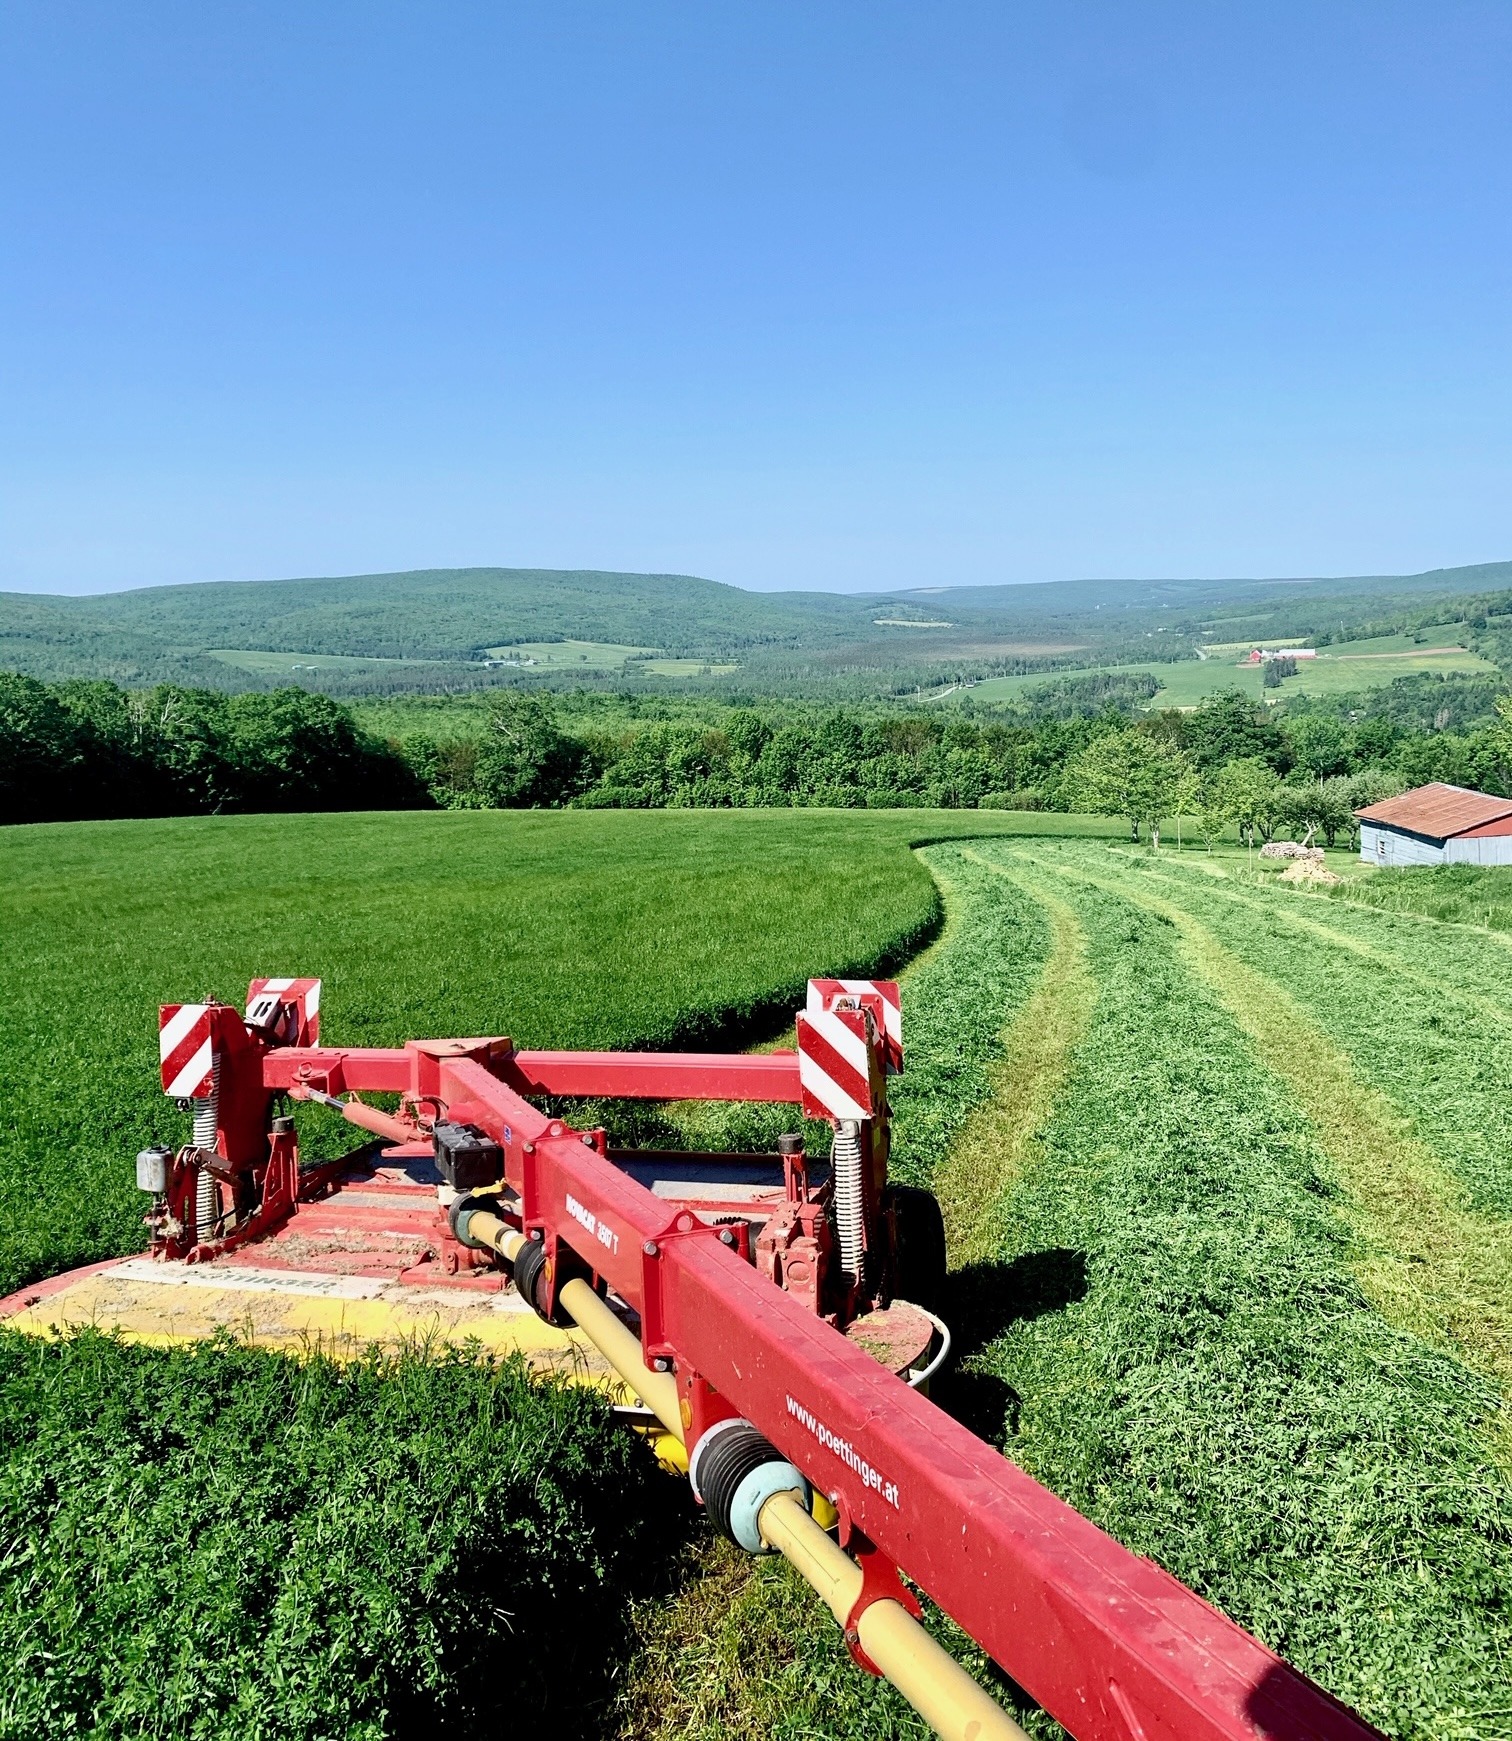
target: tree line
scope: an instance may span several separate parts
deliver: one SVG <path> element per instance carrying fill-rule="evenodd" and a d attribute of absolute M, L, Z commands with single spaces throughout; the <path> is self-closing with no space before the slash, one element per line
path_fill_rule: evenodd
<path fill-rule="evenodd" d="M 1235 692 L 1193 710 L 1136 713 L 1133 697 L 1098 695 L 1080 712 L 1071 709 L 1072 688 L 1047 700 L 1048 718 L 947 708 L 740 706 L 672 720 L 567 714 L 541 692 L 503 691 L 472 716 L 463 735 L 384 738 L 365 731 L 348 708 L 325 696 L 294 689 L 236 695 L 166 686 L 132 692 L 104 682 L 52 684 L 0 674 L 0 815 L 11 821 L 226 811 L 430 807 L 919 807 L 1094 811 L 1127 817 L 1135 837 L 1187 816 L 1209 835 L 1236 824 L 1252 835 L 1299 834 L 1311 826 L 1330 843 L 1352 835 L 1354 808 L 1430 778 L 1512 793 L 1512 704 L 1502 695 L 1492 721 L 1460 731 L 1422 731 L 1389 716 L 1325 710 L 1279 714 Z"/>
<path fill-rule="evenodd" d="M 47 683 L 17 674 L 0 674 L 0 820 L 19 822 L 240 811 L 286 811 L 413 807 L 432 803 L 429 793 L 397 748 L 364 734 L 346 708 L 324 696 L 294 689 L 233 695 L 169 685 L 133 692 L 106 681 Z"/>

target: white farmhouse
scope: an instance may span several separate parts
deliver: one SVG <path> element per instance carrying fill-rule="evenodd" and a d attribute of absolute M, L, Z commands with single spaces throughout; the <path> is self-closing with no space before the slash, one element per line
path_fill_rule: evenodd
<path fill-rule="evenodd" d="M 1362 860 L 1385 866 L 1417 866 L 1450 863 L 1512 866 L 1512 799 L 1500 798 L 1469 789 L 1435 782 L 1355 812 L 1360 822 L 1360 851 Z"/>

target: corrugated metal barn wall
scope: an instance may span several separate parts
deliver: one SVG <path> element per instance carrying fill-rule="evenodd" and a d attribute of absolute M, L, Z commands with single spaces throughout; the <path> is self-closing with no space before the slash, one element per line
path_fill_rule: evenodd
<path fill-rule="evenodd" d="M 1512 866 L 1512 835 L 1491 836 L 1467 836 L 1450 839 L 1445 845 L 1444 862 Z"/>
<path fill-rule="evenodd" d="M 1441 844 L 1379 824 L 1361 823 L 1360 856 L 1362 861 L 1384 866 L 1407 867 L 1453 863 L 1512 866 L 1512 835 L 1454 837 Z"/>

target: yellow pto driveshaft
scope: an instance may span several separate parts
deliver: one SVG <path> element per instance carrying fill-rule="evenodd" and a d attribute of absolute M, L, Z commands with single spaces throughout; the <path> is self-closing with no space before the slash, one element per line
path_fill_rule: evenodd
<path fill-rule="evenodd" d="M 883 1598 L 872 1603 L 861 1613 L 858 1630 L 861 1649 L 945 1741 L 1029 1741 L 1023 1730 L 899 1602 Z M 762 1542 L 785 1558 L 813 1588 L 843 1627 L 862 1589 L 863 1575 L 856 1563 L 810 1515 L 800 1490 L 791 1487 L 767 1497 L 756 1520 Z M 654 1372 L 645 1365 L 639 1340 L 585 1281 L 575 1278 L 562 1285 L 556 1299 L 622 1379 L 651 1410 L 668 1434 L 681 1446 L 684 1438 L 676 1381 L 671 1374 Z M 524 1235 L 497 1216 L 480 1210 L 468 1215 L 467 1237 L 490 1247 L 511 1264 L 528 1243 Z"/>

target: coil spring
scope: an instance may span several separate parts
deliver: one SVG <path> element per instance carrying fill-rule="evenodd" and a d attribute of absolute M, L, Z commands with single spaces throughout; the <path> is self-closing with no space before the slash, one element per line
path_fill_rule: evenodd
<path fill-rule="evenodd" d="M 832 1149 L 833 1197 L 842 1271 L 853 1279 L 861 1278 L 864 1247 L 864 1203 L 861 1148 L 858 1124 L 845 1120 L 836 1126 Z"/>
<path fill-rule="evenodd" d="M 212 1055 L 211 1088 L 209 1098 L 195 1103 L 193 1130 L 195 1147 L 213 1151 L 216 1146 L 218 1123 L 218 1106 L 221 1060 L 218 1052 Z M 195 1236 L 198 1241 L 205 1241 L 213 1237 L 219 1206 L 219 1198 L 215 1178 L 207 1171 L 201 1168 L 196 1183 L 195 1214 Z"/>
<path fill-rule="evenodd" d="M 214 1053 L 212 1057 L 211 1088 L 208 1098 L 195 1103 L 193 1125 L 194 1144 L 198 1147 L 210 1150 L 215 1150 L 218 1124 L 218 1100 L 221 1071 L 221 1059 L 219 1053 Z"/>

